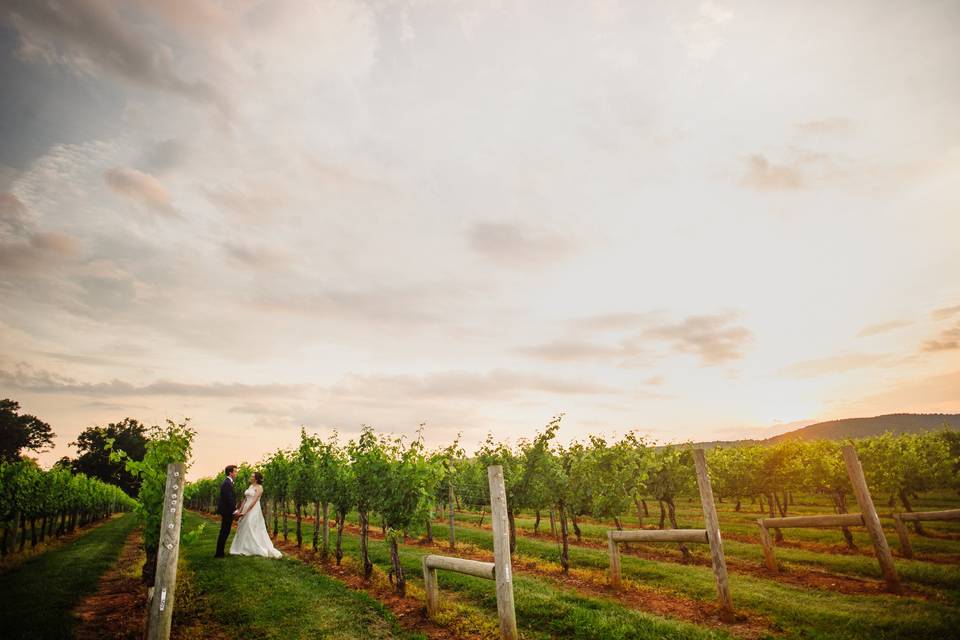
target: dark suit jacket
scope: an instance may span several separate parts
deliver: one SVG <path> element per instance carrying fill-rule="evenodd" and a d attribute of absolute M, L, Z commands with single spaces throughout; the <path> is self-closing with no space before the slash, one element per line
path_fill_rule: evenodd
<path fill-rule="evenodd" d="M 218 514 L 228 517 L 233 515 L 233 513 L 236 509 L 236 501 L 234 491 L 233 483 L 229 477 L 226 477 L 220 487 L 220 494 L 218 504 Z"/>

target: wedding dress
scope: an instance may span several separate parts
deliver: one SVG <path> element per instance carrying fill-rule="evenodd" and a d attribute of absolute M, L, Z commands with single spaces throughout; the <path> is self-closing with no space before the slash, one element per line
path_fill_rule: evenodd
<path fill-rule="evenodd" d="M 279 558 L 283 556 L 273 545 L 268 533 L 259 500 L 256 500 L 258 492 L 256 486 L 252 485 L 244 491 L 245 499 L 240 512 L 246 514 L 241 518 L 230 548 L 230 555 L 260 556 L 275 558 Z"/>

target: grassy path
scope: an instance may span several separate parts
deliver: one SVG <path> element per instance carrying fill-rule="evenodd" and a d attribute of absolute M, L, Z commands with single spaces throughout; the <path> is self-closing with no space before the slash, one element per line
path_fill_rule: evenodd
<path fill-rule="evenodd" d="M 401 628 L 390 611 L 377 601 L 364 594 L 352 591 L 340 582 L 319 573 L 297 560 L 289 558 L 278 560 L 242 557 L 213 558 L 218 528 L 216 524 L 195 514 L 185 514 L 185 528 L 192 529 L 205 520 L 208 524 L 196 542 L 181 547 L 181 556 L 192 574 L 192 597 L 204 600 L 203 609 L 229 637 L 251 640 L 326 638 L 343 639 L 417 638 Z M 185 607 L 196 608 L 196 603 L 190 602 Z"/>
<path fill-rule="evenodd" d="M 70 638 L 76 622 L 72 610 L 83 597 L 96 590 L 100 576 L 115 562 L 128 535 L 136 525 L 136 518 L 131 514 L 125 514 L 94 528 L 69 543 L 31 558 L 0 576 L 0 635 L 7 640 L 25 639 L 36 640 Z"/>

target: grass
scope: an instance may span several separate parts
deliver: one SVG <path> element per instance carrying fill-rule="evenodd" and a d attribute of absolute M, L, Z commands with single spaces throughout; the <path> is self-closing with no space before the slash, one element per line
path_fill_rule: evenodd
<path fill-rule="evenodd" d="M 75 623 L 72 610 L 81 599 L 96 590 L 100 577 L 117 559 L 127 537 L 137 524 L 136 518 L 130 513 L 91 529 L 71 542 L 26 560 L 0 576 L 0 635 L 7 640 L 24 639 L 38 640 L 70 638 Z"/>
<path fill-rule="evenodd" d="M 769 618 L 780 635 L 789 638 L 817 638 L 843 640 L 864 637 L 934 639 L 950 637 L 960 625 L 960 594 L 954 591 L 928 588 L 931 599 L 885 595 L 848 595 L 829 590 L 800 587 L 749 575 L 732 575 L 730 579 L 736 607 L 749 615 Z M 550 580 L 522 574 L 515 581 L 518 622 L 529 638 L 545 632 L 547 636 L 568 638 L 724 637 L 721 633 L 674 620 L 645 614 L 618 605 L 615 599 L 585 597 L 559 587 Z M 623 555 L 622 561 L 623 577 L 680 596 L 709 602 L 715 599 L 715 586 L 711 568 L 655 561 Z M 490 582 L 444 572 L 440 588 L 452 590 L 474 606 L 488 611 L 491 616 L 496 607 Z M 557 557 L 554 544 L 522 537 L 518 541 L 518 554 L 551 562 Z M 608 566 L 604 551 L 579 547 L 571 550 L 572 565 L 602 571 Z M 486 550 L 493 549 L 490 531 L 458 527 L 458 540 Z M 405 545 L 402 554 L 403 567 L 414 582 L 420 574 L 420 557 L 428 552 L 415 545 Z M 947 576 L 926 576 L 905 571 L 908 581 L 918 577 L 927 583 L 955 585 L 960 569 L 933 565 Z M 385 543 L 371 541 L 371 560 L 385 569 L 390 562 Z M 353 556 L 359 554 L 357 537 L 350 535 L 345 536 L 345 552 Z M 444 540 L 446 527 L 434 525 L 435 538 Z M 307 523 L 304 533 L 305 541 L 312 537 L 312 527 Z M 840 556 L 851 562 L 858 557 Z"/>
<path fill-rule="evenodd" d="M 191 572 L 190 597 L 204 599 L 203 608 L 228 636 L 248 640 L 288 640 L 314 638 L 346 639 L 417 638 L 421 636 L 405 632 L 388 609 L 365 594 L 352 591 L 340 582 L 320 574 L 303 563 L 288 557 L 280 560 L 252 557 L 213 558 L 218 528 L 209 523 L 195 542 L 181 546 L 181 557 Z M 185 514 L 185 527 L 192 529 L 205 520 L 194 514 Z M 194 602 L 184 602 L 183 607 L 187 610 L 198 608 Z"/>

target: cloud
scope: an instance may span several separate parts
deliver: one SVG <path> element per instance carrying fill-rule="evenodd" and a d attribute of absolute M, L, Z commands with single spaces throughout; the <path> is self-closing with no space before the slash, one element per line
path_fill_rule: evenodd
<path fill-rule="evenodd" d="M 257 270 L 272 270 L 284 265 L 288 262 L 288 257 L 280 252 L 261 247 L 253 247 L 231 243 L 224 243 L 222 246 L 230 261 L 240 266 Z"/>
<path fill-rule="evenodd" d="M 803 189 L 805 185 L 803 177 L 797 166 L 775 165 L 771 163 L 762 155 L 754 154 L 745 159 L 746 171 L 740 182 L 742 186 L 760 191 L 775 191 Z"/>
<path fill-rule="evenodd" d="M 77 239 L 62 233 L 42 232 L 29 234 L 26 239 L 4 242 L 0 241 L 0 267 L 23 272 L 36 272 L 52 265 L 51 260 L 71 258 L 77 256 L 80 250 L 80 244 Z"/>
<path fill-rule="evenodd" d="M 826 118 L 824 119 L 813 120 L 797 123 L 795 126 L 798 131 L 805 134 L 821 135 L 849 133 L 853 127 L 853 121 L 846 118 Z"/>
<path fill-rule="evenodd" d="M 960 321 L 953 326 L 942 331 L 937 338 L 925 342 L 921 349 L 926 352 L 935 352 L 960 349 Z"/>
<path fill-rule="evenodd" d="M 947 319 L 959 313 L 960 313 L 960 305 L 956 305 L 958 306 L 947 307 L 934 310 L 931 314 L 934 319 L 939 320 Z"/>
<path fill-rule="evenodd" d="M 181 396 L 217 398 L 248 398 L 254 396 L 264 396 L 268 397 L 297 395 L 307 389 L 308 385 L 275 384 L 209 383 L 205 384 L 185 383 L 162 380 L 144 385 L 135 385 L 116 379 L 105 382 L 92 383 L 79 381 L 73 378 L 45 370 L 39 370 L 21 363 L 12 370 L 0 369 L 0 386 L 36 393 L 81 395 L 103 397 L 155 396 Z"/>
<path fill-rule="evenodd" d="M 467 233 L 468 244 L 474 251 L 502 266 L 519 267 L 539 267 L 558 262 L 570 256 L 574 251 L 574 244 L 567 239 L 553 232 L 524 227 L 516 224 L 493 222 L 478 222 L 471 226 Z"/>
<path fill-rule="evenodd" d="M 828 374 L 833 374 L 876 365 L 889 357 L 885 354 L 871 354 L 853 353 L 799 362 L 791 365 L 781 370 L 781 374 L 794 377 L 807 378 Z"/>
<path fill-rule="evenodd" d="M 907 321 L 897 320 L 866 326 L 858 333 L 858 337 L 867 337 L 888 332 L 911 325 L 911 323 Z"/>
<path fill-rule="evenodd" d="M 751 331 L 745 327 L 730 324 L 735 318 L 730 314 L 690 316 L 678 323 L 665 323 L 645 329 L 643 336 L 666 341 L 680 352 L 698 354 L 705 365 L 714 365 L 741 358 L 742 350 L 752 337 Z"/>
<path fill-rule="evenodd" d="M 227 102 L 212 85 L 203 80 L 186 80 L 175 71 L 175 63 L 171 47 L 150 43 L 152 32 L 133 24 L 122 10 L 126 3 L 112 3 L 101 0 L 72 0 L 68 2 L 37 2 L 33 0 L 10 0 L 1 11 L 17 31 L 20 41 L 19 54 L 27 59 L 62 64 L 80 73 L 106 72 L 144 86 L 172 93 L 196 102 L 214 105 L 224 114 L 229 112 Z"/>
<path fill-rule="evenodd" d="M 14 193 L 0 193 L 0 229 L 4 229 L 9 233 L 18 235 L 24 232 L 28 225 L 28 215 L 26 207 Z"/>
<path fill-rule="evenodd" d="M 586 341 L 568 340 L 562 340 L 529 347 L 522 347 L 516 350 L 525 355 L 548 361 L 558 362 L 603 359 L 622 356 L 624 351 L 622 347 L 597 344 Z"/>
<path fill-rule="evenodd" d="M 349 376 L 340 384 L 330 390 L 338 398 L 360 397 L 375 400 L 385 398 L 410 398 L 436 400 L 443 399 L 499 399 L 510 398 L 530 392 L 570 395 L 614 394 L 619 392 L 616 388 L 576 379 L 568 379 L 545 374 L 497 369 L 484 373 L 461 371 L 452 371 L 420 375 L 395 375 Z"/>
<path fill-rule="evenodd" d="M 114 168 L 107 170 L 104 174 L 105 181 L 115 192 L 127 198 L 141 202 L 153 210 L 167 216 L 174 216 L 178 215 L 171 202 L 170 193 L 162 183 L 152 175 L 130 168 Z"/>
<path fill-rule="evenodd" d="M 179 140 L 171 138 L 159 142 L 146 149 L 137 165 L 145 167 L 149 172 L 164 173 L 180 165 L 187 156 L 187 146 Z"/>
<path fill-rule="evenodd" d="M 850 416 L 908 412 L 935 413 L 960 413 L 960 370 L 919 379 L 898 381 L 882 391 L 853 402 L 840 401 L 835 403 L 838 412 Z"/>
<path fill-rule="evenodd" d="M 220 209 L 237 215 L 246 222 L 268 222 L 275 219 L 277 210 L 285 206 L 289 199 L 281 192 L 266 188 L 242 187 L 221 185 L 216 187 L 206 187 L 202 189 L 203 195 L 215 206 Z"/>

